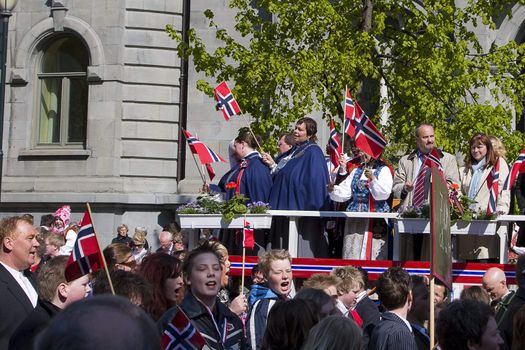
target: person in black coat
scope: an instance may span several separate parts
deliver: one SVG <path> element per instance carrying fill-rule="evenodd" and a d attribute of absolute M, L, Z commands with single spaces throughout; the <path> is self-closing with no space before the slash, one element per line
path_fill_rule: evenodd
<path fill-rule="evenodd" d="M 36 251 L 39 246 L 39 244 L 36 238 L 37 232 L 30 221 L 21 217 L 16 216 L 3 219 L 0 223 L 0 349 L 7 349 L 8 344 L 11 336 L 15 330 L 31 312 L 36 305 L 38 296 L 34 287 L 31 274 L 28 270 L 35 261 Z"/>
<path fill-rule="evenodd" d="M 39 289 L 39 299 L 36 307 L 26 318 L 15 331 L 9 342 L 9 349 L 16 350 L 32 350 L 35 338 L 38 333 L 43 330 L 60 311 L 72 303 L 85 297 L 92 290 L 89 286 L 89 280 L 87 275 L 81 277 L 68 283 L 64 274 L 69 256 L 58 256 L 46 262 L 41 269 L 37 278 Z"/>

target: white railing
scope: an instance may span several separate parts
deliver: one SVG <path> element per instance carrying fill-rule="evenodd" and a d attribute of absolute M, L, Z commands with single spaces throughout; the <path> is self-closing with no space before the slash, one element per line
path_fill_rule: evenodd
<path fill-rule="evenodd" d="M 397 231 L 398 227 L 398 221 L 403 219 L 399 217 L 398 213 L 357 212 L 335 211 L 317 211 L 283 210 L 268 210 L 268 216 L 284 216 L 289 218 L 289 226 L 288 249 L 292 257 L 298 257 L 298 220 L 302 217 L 337 218 L 368 219 L 372 218 L 377 219 L 392 219 L 394 222 L 393 251 L 393 260 L 399 260 L 400 236 Z M 506 263 L 508 258 L 507 249 L 508 241 L 507 232 L 503 230 L 492 229 L 487 232 L 470 232 L 467 230 L 462 231 L 458 230 L 453 232 L 453 236 L 470 234 L 485 235 L 498 235 L 500 243 L 499 251 L 500 263 Z M 525 215 L 503 215 L 498 217 L 495 221 L 499 223 L 503 223 L 517 221 L 525 221 Z M 199 228 L 199 221 L 197 220 L 190 225 L 192 226 L 180 225 L 184 228 Z M 428 234 L 429 231 L 421 233 Z"/>

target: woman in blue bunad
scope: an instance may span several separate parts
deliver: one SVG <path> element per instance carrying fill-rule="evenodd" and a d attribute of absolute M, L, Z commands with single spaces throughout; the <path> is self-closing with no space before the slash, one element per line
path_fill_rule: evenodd
<path fill-rule="evenodd" d="M 390 212 L 388 200 L 392 191 L 393 177 L 391 169 L 380 159 L 374 159 L 369 155 L 360 150 L 358 152 L 362 162 L 358 167 L 354 168 L 348 177 L 338 185 L 329 185 L 330 196 L 333 201 L 343 202 L 350 201 L 346 211 L 357 212 Z M 378 260 L 387 259 L 386 231 L 383 219 L 372 220 L 368 219 L 355 219 L 351 218 L 346 220 L 343 243 L 343 259 L 368 260 Z M 346 167 L 345 157 L 340 157 L 341 166 Z"/>

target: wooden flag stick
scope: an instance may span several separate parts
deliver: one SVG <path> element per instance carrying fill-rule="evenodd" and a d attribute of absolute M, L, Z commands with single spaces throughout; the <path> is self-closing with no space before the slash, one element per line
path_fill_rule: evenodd
<path fill-rule="evenodd" d="M 251 128 L 251 127 L 245 115 L 243 113 L 242 115 L 248 128 L 250 132 L 254 138 L 261 152 L 263 152 L 263 149 L 259 143 L 255 134 Z"/>
<path fill-rule="evenodd" d="M 116 295 L 114 289 L 112 281 L 103 252 L 103 250 L 101 246 L 97 236 L 93 218 L 91 210 L 90 205 L 89 203 L 86 203 L 88 210 L 89 215 L 90 217 L 93 230 L 99 249 L 100 255 L 102 259 L 103 265 L 108 281 L 109 285 L 112 295 Z"/>
<path fill-rule="evenodd" d="M 430 345 L 430 349 L 434 349 L 435 329 L 435 311 L 434 307 L 435 307 L 434 303 L 435 283 L 435 277 L 431 275 L 430 286 L 430 308 L 429 323 Z"/>
<path fill-rule="evenodd" d="M 245 271 L 246 256 L 245 239 L 246 239 L 245 234 L 246 218 L 246 214 L 244 214 L 243 228 L 242 233 L 242 244 L 243 248 L 242 253 L 242 268 L 241 277 L 240 294 L 244 294 Z"/>

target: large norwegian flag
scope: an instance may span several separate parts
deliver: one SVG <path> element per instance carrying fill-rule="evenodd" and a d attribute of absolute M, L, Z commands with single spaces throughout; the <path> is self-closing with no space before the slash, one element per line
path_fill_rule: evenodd
<path fill-rule="evenodd" d="M 345 119 L 344 124 L 344 133 L 348 134 L 351 136 L 349 132 L 350 130 L 351 121 L 355 116 L 355 108 L 354 101 L 353 101 L 348 88 L 346 86 L 345 91 L 345 98 L 344 115 Z"/>
<path fill-rule="evenodd" d="M 338 167 L 340 165 L 339 161 L 339 157 L 342 152 L 342 146 L 336 131 L 334 123 L 332 119 L 330 119 L 330 131 L 329 148 L 329 152 L 331 161 L 334 166 L 334 167 Z"/>
<path fill-rule="evenodd" d="M 103 260 L 92 222 L 90 214 L 87 209 L 80 224 L 80 228 L 71 254 L 67 263 L 65 273 L 66 281 L 70 282 L 87 274 L 103 268 Z"/>
<path fill-rule="evenodd" d="M 199 350 L 203 348 L 206 343 L 204 338 L 192 324 L 182 310 L 178 309 L 174 317 L 168 325 L 166 329 L 164 330 L 161 341 L 161 348 L 167 350 Z"/>
<path fill-rule="evenodd" d="M 219 108 L 222 112 L 225 119 L 227 122 L 233 116 L 241 113 L 240 107 L 234 97 L 226 82 L 222 81 L 214 90 L 215 99 L 218 103 Z"/>
<path fill-rule="evenodd" d="M 365 113 L 357 102 L 355 104 L 355 115 L 350 124 L 349 135 L 354 138 L 356 146 L 364 152 L 374 158 L 378 158 L 383 151 L 387 143 L 385 139 L 370 119 Z"/>
<path fill-rule="evenodd" d="M 440 155 L 437 149 L 433 148 L 432 150 L 427 156 L 425 163 L 428 167 L 437 166 L 440 174 L 443 179 L 444 180 L 445 180 L 443 167 L 440 161 Z"/>
<path fill-rule="evenodd" d="M 489 191 L 489 201 L 487 207 L 487 214 L 489 215 L 496 212 L 497 201 L 499 190 L 499 178 L 500 158 L 498 157 L 487 178 L 487 184 Z"/>
<path fill-rule="evenodd" d="M 515 182 L 518 175 L 518 174 L 523 173 L 525 172 L 525 148 L 523 148 L 520 152 L 519 156 L 518 157 L 514 163 L 511 169 L 510 174 L 506 180 L 504 188 L 506 190 L 511 190 Z"/>
<path fill-rule="evenodd" d="M 191 135 L 188 131 L 182 128 L 182 130 L 185 136 L 191 151 L 193 154 L 197 154 L 202 164 L 207 164 L 217 162 L 226 162 L 221 156 L 216 153 L 203 143 L 196 137 Z"/>
<path fill-rule="evenodd" d="M 251 224 L 251 223 L 246 220 L 244 220 L 243 235 L 243 247 L 246 248 L 253 249 L 255 244 L 254 239 L 254 230 Z"/>

